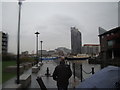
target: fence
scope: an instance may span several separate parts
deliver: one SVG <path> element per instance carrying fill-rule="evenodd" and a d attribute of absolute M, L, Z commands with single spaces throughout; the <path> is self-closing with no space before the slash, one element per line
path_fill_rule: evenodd
<path fill-rule="evenodd" d="M 81 63 L 80 68 L 80 76 L 81 82 L 82 82 L 84 78 L 83 77 L 83 73 L 88 74 L 92 74 L 90 73 L 94 74 L 94 67 L 91 68 L 91 72 L 86 72 L 83 68 Z M 74 79 L 75 81 L 75 75 L 76 77 L 75 73 L 76 73 L 75 67 L 75 63 L 72 64 L 73 69 L 73 73 Z"/>
<path fill-rule="evenodd" d="M 88 74 L 94 74 L 94 67 L 91 68 L 91 72 L 86 72 L 83 68 L 81 63 L 80 66 L 80 75 L 81 83 L 83 81 L 84 77 L 83 78 L 83 73 Z M 72 63 L 73 72 L 74 82 L 75 80 L 76 73 L 77 69 L 76 71 L 75 67 L 76 66 L 75 63 Z M 67 61 L 64 63 L 71 65 L 71 63 Z M 60 62 L 57 60 L 54 61 L 58 64 Z"/>

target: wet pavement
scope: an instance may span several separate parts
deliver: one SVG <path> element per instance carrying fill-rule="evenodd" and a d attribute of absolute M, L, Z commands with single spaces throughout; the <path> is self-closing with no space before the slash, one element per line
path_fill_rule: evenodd
<path fill-rule="evenodd" d="M 56 65 L 53 61 L 44 61 L 43 64 L 40 69 L 38 73 L 37 74 L 33 73 L 32 72 L 31 83 L 29 87 L 30 88 L 40 88 L 40 87 L 37 81 L 36 82 L 36 78 L 39 76 L 43 78 L 42 79 L 44 83 L 47 88 L 56 88 L 56 84 L 55 86 L 56 82 L 51 78 L 53 77 L 47 77 L 45 76 L 47 68 L 48 67 L 49 67 L 49 71 L 52 76 L 52 73 Z"/>
<path fill-rule="evenodd" d="M 31 74 L 31 83 L 28 88 L 28 89 L 33 88 L 40 88 L 40 87 L 36 79 L 38 76 L 41 76 L 44 83 L 47 88 L 57 88 L 56 83 L 57 82 L 53 80 L 52 76 L 52 74 L 54 70 L 57 65 L 57 63 L 55 63 L 55 62 L 51 60 L 52 61 L 43 61 L 43 64 L 40 69 L 38 73 L 32 73 L 32 69 L 31 68 L 23 73 L 26 74 L 24 73 L 29 74 L 27 73 Z M 73 74 L 69 80 L 69 86 L 67 87 L 72 88 L 74 89 L 80 82 L 80 80 L 76 77 L 74 81 Z M 3 88 L 12 83 L 15 83 L 15 79 L 17 78 L 12 78 L 12 79 L 3 84 Z M 46 77 L 45 73 L 46 75 L 47 66 L 49 68 L 49 72 L 51 75 L 50 77 Z"/>
<path fill-rule="evenodd" d="M 32 78 L 31 82 L 32 80 L 31 84 L 29 88 L 40 88 L 40 87 L 37 81 L 36 80 L 37 76 L 41 76 L 44 83 L 47 88 L 57 88 L 56 83 L 57 82 L 53 80 L 52 75 L 52 74 L 54 70 L 57 65 L 54 61 L 45 61 L 44 60 L 43 65 L 40 69 L 40 71 L 36 74 L 32 74 Z M 69 81 L 69 88 L 74 88 L 75 86 L 79 84 L 79 80 L 80 79 L 76 78 L 75 82 L 74 79 L 72 75 Z M 46 77 L 45 73 L 46 75 L 47 66 L 49 68 L 49 72 L 51 76 L 50 77 Z"/>

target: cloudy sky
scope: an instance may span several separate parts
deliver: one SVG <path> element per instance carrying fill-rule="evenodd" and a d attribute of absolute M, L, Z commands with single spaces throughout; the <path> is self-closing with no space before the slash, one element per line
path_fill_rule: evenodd
<path fill-rule="evenodd" d="M 39 42 L 41 39 L 43 42 L 43 49 L 48 50 L 52 50 L 58 47 L 64 47 L 71 48 L 71 37 L 70 26 L 74 26 L 79 29 L 79 30 L 82 34 L 82 44 L 93 43 L 99 44 L 98 31 L 98 27 L 101 27 L 107 30 L 109 30 L 113 28 L 118 26 L 118 3 L 116 2 L 23 2 L 22 6 L 21 21 L 21 35 L 20 44 L 21 42 L 20 50 L 23 51 L 28 51 L 31 53 L 33 50 L 35 53 L 36 39 L 35 32 L 38 31 L 40 32 L 39 38 Z M 8 33 L 9 35 L 9 52 L 16 53 L 17 43 L 17 34 L 18 14 L 18 6 L 17 2 L 2 2 L 2 29 L 3 31 Z M 40 42 L 39 44 L 39 49 L 40 47 Z"/>

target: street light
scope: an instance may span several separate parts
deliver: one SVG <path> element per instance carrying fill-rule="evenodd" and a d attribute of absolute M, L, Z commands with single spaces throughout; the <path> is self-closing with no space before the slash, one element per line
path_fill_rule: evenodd
<path fill-rule="evenodd" d="M 41 43 L 41 63 L 42 61 L 42 42 L 44 41 L 40 41 Z"/>
<path fill-rule="evenodd" d="M 41 33 L 37 32 L 35 33 L 36 35 L 36 62 L 38 65 L 38 35 Z"/>
<path fill-rule="evenodd" d="M 19 58 L 20 46 L 20 26 L 21 14 L 21 9 L 22 1 L 24 0 L 20 0 L 18 1 L 19 9 L 18 22 L 18 33 L 17 37 L 18 35 L 17 40 L 17 79 L 16 83 L 19 84 L 20 83 L 19 80 L 20 82 L 19 75 L 19 70 L 20 72 L 19 67 L 19 63 L 20 65 Z"/>

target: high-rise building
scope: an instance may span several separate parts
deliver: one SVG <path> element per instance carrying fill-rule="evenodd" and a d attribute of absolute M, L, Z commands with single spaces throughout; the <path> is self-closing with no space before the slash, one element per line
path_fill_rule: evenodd
<path fill-rule="evenodd" d="M 3 32 L 0 32 L 0 44 L 1 42 L 0 49 L 0 53 L 4 53 L 2 54 L 7 53 L 8 49 L 8 34 Z"/>
<path fill-rule="evenodd" d="M 80 30 L 79 32 L 77 28 L 73 27 L 71 27 L 71 53 L 74 54 L 80 54 L 81 52 L 82 47 L 81 49 L 82 46 L 81 35 L 81 34 Z"/>

